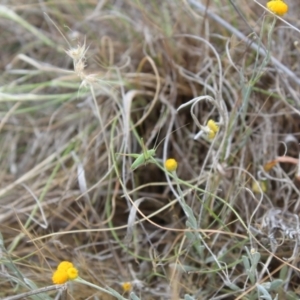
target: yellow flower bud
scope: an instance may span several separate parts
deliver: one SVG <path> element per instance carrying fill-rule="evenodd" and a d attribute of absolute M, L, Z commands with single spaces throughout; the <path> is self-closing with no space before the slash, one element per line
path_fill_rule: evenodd
<path fill-rule="evenodd" d="M 288 6 L 284 1 L 280 0 L 274 0 L 267 2 L 266 7 L 272 12 L 277 15 L 282 16 L 288 12 Z"/>
<path fill-rule="evenodd" d="M 215 135 L 216 137 L 216 132 L 215 132 L 211 130 L 210 130 L 208 134 L 207 135 L 210 140 L 214 139 Z"/>
<path fill-rule="evenodd" d="M 122 285 L 123 291 L 126 292 L 130 292 L 132 290 L 132 286 L 131 282 L 123 282 Z"/>
<path fill-rule="evenodd" d="M 65 271 L 69 269 L 69 268 L 73 268 L 74 267 L 72 263 L 68 261 L 63 261 L 58 265 L 57 270 L 65 270 Z"/>
<path fill-rule="evenodd" d="M 177 161 L 175 159 L 171 158 L 169 160 L 168 158 L 165 162 L 165 167 L 167 171 L 172 172 L 176 170 L 177 168 Z"/>
<path fill-rule="evenodd" d="M 219 130 L 219 127 L 214 120 L 210 119 L 207 123 L 206 128 L 207 126 L 208 130 L 207 136 L 210 140 L 214 139 L 214 138 Z"/>
<path fill-rule="evenodd" d="M 210 119 L 207 123 L 207 127 L 212 131 L 215 133 L 217 133 L 219 129 L 219 127 L 214 120 Z"/>
<path fill-rule="evenodd" d="M 53 275 L 52 278 L 53 283 L 56 284 L 62 284 L 67 282 L 68 280 L 68 275 L 66 271 L 64 270 L 56 270 Z"/>
<path fill-rule="evenodd" d="M 255 193 L 260 193 L 262 191 L 263 193 L 267 192 L 267 182 L 265 181 L 253 181 L 252 186 L 252 191 Z"/>
<path fill-rule="evenodd" d="M 67 271 L 68 277 L 69 280 L 73 280 L 77 278 L 78 276 L 78 270 L 76 268 L 72 267 L 73 268 L 69 268 Z"/>
<path fill-rule="evenodd" d="M 77 278 L 78 276 L 78 270 L 74 267 L 72 263 L 67 261 L 62 261 L 58 266 L 52 277 L 52 280 L 54 284 L 61 284 L 65 283 L 69 280 L 72 280 Z"/>

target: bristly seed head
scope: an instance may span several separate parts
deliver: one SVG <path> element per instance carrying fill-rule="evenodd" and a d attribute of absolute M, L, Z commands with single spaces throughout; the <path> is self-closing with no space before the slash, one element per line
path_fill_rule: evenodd
<path fill-rule="evenodd" d="M 83 45 L 78 45 L 76 48 L 72 48 L 68 50 L 66 50 L 67 55 L 69 55 L 74 61 L 74 65 L 77 62 L 82 60 L 85 61 L 85 55 L 88 49 L 86 46 L 85 42 L 84 41 Z"/>

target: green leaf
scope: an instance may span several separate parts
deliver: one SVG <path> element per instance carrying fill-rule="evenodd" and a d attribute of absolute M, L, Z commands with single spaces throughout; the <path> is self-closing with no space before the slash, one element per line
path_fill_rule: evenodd
<path fill-rule="evenodd" d="M 195 298 L 194 297 L 187 294 L 184 296 L 184 299 L 187 300 L 195 300 Z"/>
<path fill-rule="evenodd" d="M 140 300 L 140 298 L 133 292 L 130 293 L 130 298 L 133 300 Z"/>
<path fill-rule="evenodd" d="M 248 270 L 250 269 L 250 263 L 248 257 L 247 257 L 243 255 L 242 258 L 245 269 Z"/>
<path fill-rule="evenodd" d="M 255 269 L 257 265 L 260 260 L 261 256 L 259 252 L 254 252 L 256 253 L 252 254 L 251 258 L 252 266 L 255 266 Z"/>
<path fill-rule="evenodd" d="M 257 285 L 257 287 L 259 291 L 259 292 L 263 295 L 259 297 L 260 299 L 271 300 L 272 300 L 272 298 L 270 294 L 269 293 L 266 288 L 261 285 Z"/>

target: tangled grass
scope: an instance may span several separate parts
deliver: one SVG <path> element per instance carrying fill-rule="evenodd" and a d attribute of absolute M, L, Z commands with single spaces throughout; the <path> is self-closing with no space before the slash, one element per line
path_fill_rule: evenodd
<path fill-rule="evenodd" d="M 148 1 L 140 0 L 88 1 L 13 1 L 0 6 L 2 46 L 0 63 L 2 67 L 0 94 L 1 181 L 0 190 L 0 298 L 7 299 L 208 299 L 300 299 L 298 257 L 300 238 L 299 210 L 300 196 L 299 137 L 300 129 L 299 106 L 300 68 L 298 4 L 287 0 L 290 12 L 281 18 L 267 11 L 263 2 L 251 1 L 208 0 L 203 4 L 196 0 Z M 80 277 L 60 285 L 52 285 L 51 277 L 60 261 L 72 261 Z M 173 158 L 171 168 L 163 163 L 169 158 Z M 140 163 L 131 166 L 137 157 Z"/>

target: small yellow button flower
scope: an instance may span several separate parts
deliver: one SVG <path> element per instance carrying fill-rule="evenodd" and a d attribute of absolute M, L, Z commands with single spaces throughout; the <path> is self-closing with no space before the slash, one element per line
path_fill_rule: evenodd
<path fill-rule="evenodd" d="M 288 6 L 284 1 L 280 0 L 272 0 L 268 2 L 267 1 L 266 7 L 272 12 L 277 15 L 282 16 L 288 12 Z"/>
<path fill-rule="evenodd" d="M 78 276 L 78 270 L 74 267 L 70 268 L 67 270 L 67 272 L 69 280 L 73 280 L 77 278 Z"/>
<path fill-rule="evenodd" d="M 132 290 L 132 286 L 131 282 L 123 282 L 122 285 L 123 291 L 126 292 L 130 292 Z"/>
<path fill-rule="evenodd" d="M 55 284 L 62 284 L 68 281 L 68 275 L 66 271 L 62 270 L 56 270 L 53 275 L 52 278 L 52 282 Z"/>
<path fill-rule="evenodd" d="M 207 123 L 207 127 L 216 133 L 218 132 L 219 128 L 219 127 L 214 120 L 210 119 Z"/>
<path fill-rule="evenodd" d="M 212 140 L 216 135 L 219 130 L 219 127 L 214 120 L 210 119 L 207 123 L 206 127 L 208 128 L 208 132 L 207 135 L 210 140 Z"/>
<path fill-rule="evenodd" d="M 69 268 L 73 268 L 74 266 L 71 262 L 67 261 L 63 261 L 58 265 L 57 270 L 68 270 Z"/>
<path fill-rule="evenodd" d="M 167 171 L 172 172 L 176 170 L 177 168 L 177 161 L 175 159 L 171 158 L 169 160 L 168 158 L 165 162 L 165 167 Z"/>
<path fill-rule="evenodd" d="M 210 140 L 214 139 L 215 135 L 216 137 L 216 132 L 215 132 L 211 130 L 210 130 L 207 135 L 209 139 Z"/>
<path fill-rule="evenodd" d="M 255 193 L 260 193 L 262 191 L 264 193 L 268 192 L 267 191 L 267 182 L 265 181 L 253 181 L 252 186 L 252 191 Z"/>
<path fill-rule="evenodd" d="M 72 263 L 67 261 L 62 261 L 58 266 L 52 277 L 52 280 L 54 284 L 61 284 L 65 283 L 69 280 L 73 280 L 77 278 L 78 276 L 78 270 L 74 267 Z"/>

